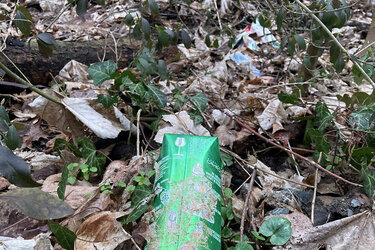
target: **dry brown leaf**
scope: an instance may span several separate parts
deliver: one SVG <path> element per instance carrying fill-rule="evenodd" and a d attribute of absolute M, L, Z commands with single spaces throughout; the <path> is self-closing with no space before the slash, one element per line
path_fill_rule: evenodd
<path fill-rule="evenodd" d="M 71 113 L 65 110 L 63 106 L 50 101 L 43 97 L 39 96 L 31 103 L 29 105 L 36 114 L 47 122 L 50 126 L 54 126 L 56 127 L 65 134 L 73 138 L 74 140 L 79 137 L 83 137 L 83 127 L 81 123 L 79 123 Z M 52 96 L 56 96 L 51 90 L 47 93 Z"/>
<path fill-rule="evenodd" d="M 306 230 L 295 230 L 292 232 L 292 236 L 288 244 L 285 247 L 277 249 L 291 249 L 295 250 L 316 249 L 322 248 L 335 250 L 354 249 L 373 249 L 375 240 L 375 221 L 374 212 L 366 211 L 353 216 L 338 220 L 320 226 L 304 229 Z"/>
<path fill-rule="evenodd" d="M 37 141 L 41 138 L 47 138 L 48 136 L 48 134 L 43 131 L 40 126 L 40 123 L 37 124 L 27 125 L 25 129 L 20 133 L 19 133 L 23 140 L 23 143 L 22 148 L 26 147 L 31 148 L 32 148 L 32 143 L 33 141 Z"/>
<path fill-rule="evenodd" d="M 159 130 L 156 135 L 154 139 L 157 143 L 162 143 L 164 134 L 166 133 L 175 134 L 189 134 L 203 136 L 210 136 L 210 132 L 201 125 L 194 125 L 194 123 L 186 111 L 182 111 L 177 113 L 169 115 L 163 115 L 162 119 L 167 122 L 169 122 L 172 126 L 165 127 Z"/>
<path fill-rule="evenodd" d="M 77 237 L 75 244 L 75 250 L 91 250 L 103 249 L 110 250 L 114 249 L 121 243 L 131 238 L 131 235 L 124 230 L 121 223 L 115 219 L 117 219 L 125 214 L 121 212 L 115 212 L 105 211 L 94 215 L 85 220 L 81 225 L 76 233 Z"/>

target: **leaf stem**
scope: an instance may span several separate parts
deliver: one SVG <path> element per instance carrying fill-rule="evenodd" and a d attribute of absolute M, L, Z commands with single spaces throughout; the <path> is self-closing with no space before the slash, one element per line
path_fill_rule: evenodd
<path fill-rule="evenodd" d="M 358 63 L 358 59 L 347 51 L 345 48 L 325 25 L 308 7 L 299 0 L 295 0 L 296 3 L 303 9 L 320 25 L 333 41 L 333 42 L 337 44 L 342 51 L 346 54 L 353 63 L 365 77 L 371 84 L 375 89 L 375 84 L 373 80 L 371 78 Z"/>

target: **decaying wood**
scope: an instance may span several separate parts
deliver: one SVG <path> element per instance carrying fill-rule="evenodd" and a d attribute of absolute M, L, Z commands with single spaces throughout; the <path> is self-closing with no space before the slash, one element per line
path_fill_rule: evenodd
<path fill-rule="evenodd" d="M 116 61 L 116 54 L 113 52 L 115 47 L 113 42 L 104 40 L 92 41 L 77 41 L 73 42 L 57 41 L 58 48 L 54 51 L 52 56 L 48 58 L 42 57 L 38 49 L 37 42 L 34 40 L 29 43 L 25 43 L 19 40 L 15 41 L 10 40 L 6 43 L 8 44 L 4 52 L 20 69 L 30 80 L 34 84 L 38 84 L 47 85 L 52 79 L 51 75 L 57 75 L 66 63 L 73 59 L 87 65 L 97 62 L 103 59 L 103 55 L 105 51 L 105 60 L 111 60 Z M 133 40 L 121 41 L 117 47 L 118 61 L 119 68 L 124 68 L 131 62 L 137 50 L 139 43 Z M 18 73 L 16 69 L 4 57 L 0 56 L 0 60 L 8 67 L 16 73 Z M 5 79 L 10 80 L 6 76 Z"/>

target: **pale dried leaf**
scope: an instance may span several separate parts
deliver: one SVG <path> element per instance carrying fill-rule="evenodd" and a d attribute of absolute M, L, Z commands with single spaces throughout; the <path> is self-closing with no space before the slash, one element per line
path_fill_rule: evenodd
<path fill-rule="evenodd" d="M 59 76 L 61 80 L 66 81 L 78 82 L 79 81 L 88 81 L 89 79 L 87 71 L 88 67 L 88 66 L 85 65 L 74 60 L 72 60 L 66 64 L 60 71 L 58 76 Z"/>
<path fill-rule="evenodd" d="M 166 133 L 175 134 L 189 134 L 203 136 L 210 136 L 210 132 L 201 125 L 194 125 L 194 123 L 186 111 L 182 111 L 177 113 L 169 115 L 163 115 L 162 119 L 167 122 L 168 122 L 173 126 L 169 126 L 161 129 L 160 128 L 156 135 L 154 139 L 157 143 L 162 143 L 164 134 Z"/>
<path fill-rule="evenodd" d="M 220 145 L 221 146 L 230 146 L 231 149 L 233 145 L 233 144 L 236 140 L 236 132 L 235 130 L 231 130 L 225 125 L 220 125 L 216 130 L 214 134 L 214 136 L 218 137 Z"/>
<path fill-rule="evenodd" d="M 50 101 L 43 97 L 39 96 L 31 103 L 29 105 L 36 114 L 44 120 L 51 126 L 55 126 L 56 127 L 65 134 L 69 136 L 73 137 L 74 140 L 79 137 L 83 137 L 83 128 L 82 124 L 77 121 L 71 113 L 65 110 L 63 106 Z M 47 93 L 55 97 L 56 96 L 52 90 Z"/>
<path fill-rule="evenodd" d="M 118 118 L 123 127 L 123 130 L 128 131 L 129 131 L 130 129 L 131 133 L 136 134 L 137 132 L 137 127 L 133 124 L 130 121 L 118 108 L 114 106 L 114 110 L 116 118 Z"/>
<path fill-rule="evenodd" d="M 263 130 L 267 130 L 271 128 L 272 128 L 273 124 L 279 124 L 281 127 L 281 121 L 285 119 L 287 116 L 282 104 L 278 99 L 275 99 L 267 105 L 267 106 L 261 115 L 257 117 L 259 124 Z"/>
<path fill-rule="evenodd" d="M 67 109 L 78 119 L 84 124 L 88 127 L 99 137 L 104 139 L 107 138 L 116 138 L 121 130 L 121 129 L 114 125 L 108 120 L 104 118 L 101 114 L 97 112 L 90 106 L 86 100 L 77 98 L 65 98 L 61 101 Z"/>
<path fill-rule="evenodd" d="M 278 249 L 292 249 L 296 250 L 313 249 L 318 249 L 322 247 L 326 249 L 338 250 L 345 249 L 373 249 L 375 238 L 375 218 L 373 212 L 370 211 L 366 211 L 356 215 L 338 220 L 322 225 L 316 227 L 308 228 L 304 230 L 293 230 L 292 236 L 288 244 L 284 247 Z"/>

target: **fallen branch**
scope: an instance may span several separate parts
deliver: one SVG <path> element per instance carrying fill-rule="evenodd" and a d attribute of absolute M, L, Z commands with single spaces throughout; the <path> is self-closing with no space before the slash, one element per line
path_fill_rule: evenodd
<path fill-rule="evenodd" d="M 317 163 L 295 152 L 276 143 L 270 139 L 262 135 L 249 126 L 246 122 L 241 119 L 240 118 L 233 115 L 229 112 L 225 110 L 225 114 L 233 119 L 239 124 L 250 132 L 256 135 L 268 143 L 284 151 L 292 154 L 303 160 L 307 161 L 315 167 L 328 174 L 348 184 L 356 186 L 363 187 L 363 185 L 349 181 L 333 173 L 321 166 Z"/>

